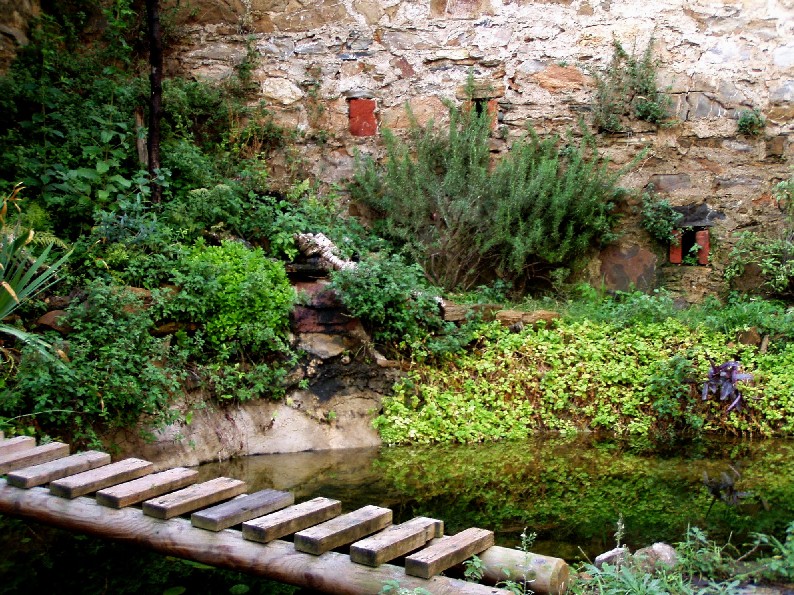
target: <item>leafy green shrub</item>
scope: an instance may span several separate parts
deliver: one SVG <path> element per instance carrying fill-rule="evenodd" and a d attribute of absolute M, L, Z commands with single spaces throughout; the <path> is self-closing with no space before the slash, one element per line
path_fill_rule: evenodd
<path fill-rule="evenodd" d="M 137 78 L 130 66 L 132 59 L 131 45 L 124 36 L 136 34 L 136 15 L 127 1 L 120 1 L 113 8 L 91 9 L 108 23 L 98 44 L 80 45 L 79 34 L 87 21 L 78 14 L 61 14 L 60 18 L 45 13 L 31 28 L 31 43 L 21 50 L 7 75 L 0 77 L 0 110 L 5 116 L 0 123 L 0 142 L 4 148 L 0 160 L 0 180 L 24 181 L 32 199 L 41 202 L 59 231 L 71 239 L 89 228 L 95 206 L 106 207 L 120 194 L 126 194 L 138 169 L 134 149 L 135 133 L 132 115 L 136 106 L 145 104 L 146 91 L 142 78 Z"/>
<path fill-rule="evenodd" d="M 794 199 L 794 167 L 791 176 L 775 185 L 774 195 L 779 204 L 787 213 L 786 227 L 780 234 L 773 236 L 751 232 L 740 233 L 730 253 L 725 271 L 725 277 L 728 282 L 743 275 L 749 267 L 761 277 L 760 291 L 773 295 L 790 296 L 794 290 Z"/>
<path fill-rule="evenodd" d="M 611 240 L 614 222 L 613 201 L 622 193 L 615 183 L 623 172 L 609 171 L 606 159 L 598 154 L 593 138 L 586 136 L 578 145 L 570 137 L 541 139 L 532 130 L 526 138 L 514 144 L 510 153 L 492 167 L 488 139 L 490 132 L 490 115 L 473 110 L 463 111 L 449 105 L 450 123 L 448 131 L 436 131 L 430 123 L 426 128 L 413 126 L 410 145 L 401 144 L 390 132 L 385 132 L 387 159 L 381 168 L 370 158 L 360 159 L 350 189 L 352 197 L 369 205 L 381 215 L 378 229 L 388 238 L 402 246 L 423 268 L 432 282 L 449 290 L 467 289 L 496 275 L 523 283 L 534 276 L 543 277 L 550 269 L 571 268 L 590 248 Z"/>
<path fill-rule="evenodd" d="M 248 249 L 243 244 L 224 240 L 220 246 L 208 246 L 200 242 L 183 256 L 173 280 L 179 289 L 164 305 L 164 316 L 201 324 L 207 345 L 223 362 L 235 354 L 265 354 L 286 350 L 285 339 L 289 322 L 289 315 L 295 299 L 295 293 L 287 278 L 283 263 L 267 259 L 260 249 Z"/>
<path fill-rule="evenodd" d="M 243 224 L 243 235 L 253 241 L 264 244 L 269 255 L 280 259 L 292 260 L 299 254 L 294 235 L 300 233 L 322 233 L 334 243 L 341 258 L 349 259 L 371 252 L 388 248 L 386 243 L 361 225 L 355 218 L 346 216 L 340 205 L 339 197 L 333 192 L 321 195 L 307 179 L 293 185 L 284 196 L 261 196 L 253 202 L 251 209 Z"/>
<path fill-rule="evenodd" d="M 675 241 L 674 230 L 678 228 L 683 215 L 674 209 L 666 199 L 661 199 L 655 194 L 653 185 L 650 185 L 642 195 L 641 224 L 652 238 L 661 244 L 665 245 Z"/>
<path fill-rule="evenodd" d="M 0 399 L 0 409 L 5 417 L 23 416 L 19 421 L 36 427 L 45 432 L 67 437 L 80 443 L 95 441 L 97 432 L 110 428 L 130 427 L 138 424 L 141 415 L 146 415 L 153 424 L 171 420 L 173 413 L 169 408 L 170 398 L 181 390 L 182 356 L 163 339 L 154 338 L 149 332 L 153 326 L 151 315 L 136 296 L 122 288 L 96 282 L 87 286 L 84 300 L 75 300 L 67 311 L 66 323 L 71 327 L 68 340 L 60 346 L 70 360 L 64 364 L 43 358 L 33 349 L 25 349 L 17 373 Z"/>
<path fill-rule="evenodd" d="M 359 262 L 355 268 L 332 272 L 332 284 L 339 294 L 342 301 L 352 315 L 363 319 L 371 329 L 376 340 L 384 342 L 402 342 L 409 343 L 441 328 L 443 323 L 435 294 L 425 281 L 420 266 L 406 264 L 402 258 L 396 255 L 378 255 Z"/>
<path fill-rule="evenodd" d="M 786 297 L 791 296 L 794 291 L 794 235 L 790 232 L 778 237 L 767 237 L 763 235 L 751 232 L 743 232 L 737 235 L 737 239 L 730 252 L 724 273 L 726 281 L 730 284 L 735 279 L 743 275 L 748 268 L 754 270 L 760 277 L 761 282 L 755 290 L 757 292 Z"/>
<path fill-rule="evenodd" d="M 653 37 L 640 57 L 626 52 L 619 40 L 614 37 L 612 59 L 604 73 L 592 71 L 596 84 L 596 90 L 592 104 L 593 122 L 598 130 L 611 133 L 624 132 L 623 116 L 629 116 L 656 124 L 661 124 L 670 118 L 671 99 L 657 90 L 656 74 L 658 65 L 653 56 Z"/>
<path fill-rule="evenodd" d="M 744 110 L 740 112 L 737 123 L 737 129 L 740 134 L 751 136 L 757 136 L 762 134 L 766 125 L 766 121 L 759 109 L 755 109 L 751 110 Z"/>

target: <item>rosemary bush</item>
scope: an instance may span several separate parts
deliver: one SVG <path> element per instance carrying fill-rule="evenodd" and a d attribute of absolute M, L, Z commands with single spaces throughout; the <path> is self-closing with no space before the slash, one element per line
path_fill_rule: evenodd
<path fill-rule="evenodd" d="M 532 130 L 500 161 L 492 166 L 488 140 L 491 129 L 490 116 L 449 106 L 450 126 L 445 132 L 430 125 L 423 128 L 414 123 L 408 144 L 385 132 L 387 158 L 381 167 L 370 158 L 361 158 L 350 188 L 353 198 L 370 206 L 380 215 L 380 231 L 419 263 L 432 283 L 450 290 L 467 289 L 497 277 L 525 286 L 528 281 L 548 280 L 553 269 L 572 268 L 590 248 L 611 240 L 616 219 L 613 213 L 614 202 L 623 192 L 616 184 L 623 171 L 610 171 L 605 157 L 598 154 L 592 135 L 575 142 L 571 133 L 564 139 L 556 136 L 542 139 Z"/>

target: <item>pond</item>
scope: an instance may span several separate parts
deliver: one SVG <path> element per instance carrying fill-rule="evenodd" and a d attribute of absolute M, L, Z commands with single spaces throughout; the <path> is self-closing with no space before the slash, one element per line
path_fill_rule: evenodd
<path fill-rule="evenodd" d="M 251 490 L 270 488 L 293 491 L 298 501 L 322 495 L 341 500 L 346 511 L 371 503 L 392 508 L 396 523 L 420 514 L 443 519 L 449 534 L 474 525 L 495 530 L 499 545 L 516 546 L 524 527 L 538 535 L 531 551 L 578 561 L 614 547 L 616 522 L 622 514 L 626 528 L 625 540 L 633 549 L 657 541 L 681 541 L 689 525 L 698 526 L 719 542 L 742 544 L 752 531 L 782 535 L 786 525 L 794 519 L 794 440 L 707 440 L 663 446 L 583 436 L 571 438 L 539 437 L 526 442 L 462 446 L 411 447 L 259 456 L 200 466 L 202 479 L 225 475 L 248 480 Z M 292 593 L 292 588 L 159 555 L 124 544 L 111 543 L 25 522 L 0 519 L 0 593 L 48 592 L 55 583 L 63 593 L 266 593 Z"/>
<path fill-rule="evenodd" d="M 248 480 L 253 489 L 272 488 L 294 492 L 297 501 L 322 496 L 341 500 L 346 511 L 371 503 L 393 509 L 396 523 L 420 515 L 444 519 L 448 534 L 473 526 L 495 530 L 498 545 L 515 546 L 524 527 L 538 535 L 532 551 L 577 561 L 614 547 L 616 523 L 622 515 L 626 529 L 624 541 L 636 548 L 658 541 L 681 541 L 689 525 L 700 527 L 716 540 L 731 540 L 738 545 L 754 531 L 782 535 L 785 526 L 794 519 L 794 440 L 706 440 L 662 446 L 641 442 L 621 441 L 584 436 L 569 439 L 557 437 L 538 437 L 527 442 L 456 446 L 411 447 L 259 456 L 201 466 L 200 472 L 206 479 L 223 474 Z"/>

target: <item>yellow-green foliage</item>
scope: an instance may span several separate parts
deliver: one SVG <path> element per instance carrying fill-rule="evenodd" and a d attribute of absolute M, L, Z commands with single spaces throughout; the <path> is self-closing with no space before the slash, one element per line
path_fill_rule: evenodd
<path fill-rule="evenodd" d="M 488 327 L 479 347 L 471 353 L 453 359 L 439 367 L 417 366 L 395 388 L 395 395 L 384 404 L 384 414 L 375 421 L 386 443 L 474 442 L 503 439 L 519 439 L 539 430 L 573 431 L 583 428 L 611 430 L 621 434 L 646 435 L 721 431 L 767 435 L 794 433 L 794 346 L 788 345 L 779 351 L 762 354 L 754 347 L 733 344 L 733 336 L 700 327 L 693 328 L 671 317 L 663 322 L 636 324 L 623 329 L 607 322 L 562 322 L 549 329 L 510 334 L 496 326 Z M 754 383 L 740 386 L 747 402 L 741 412 L 725 413 L 727 404 L 714 399 L 703 403 L 699 393 L 708 372 L 708 357 L 720 362 L 737 358 L 754 377 Z"/>

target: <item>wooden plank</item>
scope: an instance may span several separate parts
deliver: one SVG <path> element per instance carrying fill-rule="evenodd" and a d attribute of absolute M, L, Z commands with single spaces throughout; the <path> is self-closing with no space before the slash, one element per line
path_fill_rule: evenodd
<path fill-rule="evenodd" d="M 131 458 L 71 476 L 56 480 L 50 483 L 50 492 L 56 496 L 71 499 L 100 490 L 107 487 L 135 479 L 151 473 L 155 467 L 150 462 L 135 458 Z"/>
<path fill-rule="evenodd" d="M 424 517 L 417 517 L 401 524 L 388 527 L 383 531 L 365 539 L 352 544 L 350 548 L 350 557 L 353 562 L 375 567 L 425 546 L 431 539 L 443 536 L 443 521 Z"/>
<path fill-rule="evenodd" d="M 341 501 L 318 497 L 257 519 L 242 523 L 242 533 L 244 539 L 266 543 L 325 521 L 341 514 Z"/>
<path fill-rule="evenodd" d="M 69 445 L 58 442 L 51 443 L 9 454 L 0 457 L 0 476 L 13 471 L 34 465 L 45 463 L 69 455 Z"/>
<path fill-rule="evenodd" d="M 226 477 L 222 477 L 188 487 L 173 493 L 143 502 L 143 511 L 146 515 L 166 520 L 234 497 L 244 492 L 246 488 L 246 482 L 239 480 Z"/>
<path fill-rule="evenodd" d="M 0 479 L 0 514 L 26 518 L 77 532 L 90 534 L 105 539 L 114 539 L 148 548 L 163 554 L 260 576 L 306 588 L 311 593 L 344 593 L 350 595 L 371 595 L 380 591 L 386 582 L 394 582 L 411 592 L 418 592 L 420 588 L 435 595 L 510 595 L 509 591 L 441 576 L 429 580 L 406 576 L 403 567 L 387 564 L 372 568 L 352 563 L 346 554 L 331 552 L 318 556 L 296 552 L 292 543 L 280 540 L 271 541 L 267 546 L 241 539 L 238 531 L 229 530 L 217 532 L 197 530 L 184 517 L 163 521 L 145 516 L 137 508 L 111 509 L 100 506 L 91 498 L 64 499 L 51 497 L 44 487 L 25 490 L 7 486 L 4 479 Z M 518 565 L 524 561 L 525 553 L 512 549 Z M 566 592 L 562 589 L 553 595 Z"/>
<path fill-rule="evenodd" d="M 406 574 L 427 579 L 453 566 L 461 563 L 472 556 L 481 552 L 494 545 L 494 535 L 492 531 L 476 528 L 470 528 L 450 537 L 445 538 L 416 553 L 405 558 L 405 568 Z"/>
<path fill-rule="evenodd" d="M 96 494 L 96 502 L 102 505 L 113 508 L 123 508 L 188 486 L 196 482 L 198 477 L 198 471 L 181 467 L 177 467 L 162 472 L 156 473 L 100 490 Z"/>
<path fill-rule="evenodd" d="M 242 496 L 230 501 L 192 514 L 191 521 L 193 526 L 212 531 L 219 531 L 276 511 L 294 504 L 294 495 L 288 492 L 266 489 L 253 494 Z"/>
<path fill-rule="evenodd" d="M 36 442 L 35 438 L 27 436 L 20 436 L 0 441 L 0 456 L 4 456 L 13 453 L 32 448 L 36 446 Z"/>
<path fill-rule="evenodd" d="M 294 534 L 294 543 L 296 550 L 316 555 L 332 550 L 343 545 L 348 544 L 382 529 L 391 524 L 393 515 L 390 509 L 369 505 L 359 509 Z"/>
<path fill-rule="evenodd" d="M 37 486 L 46 484 L 58 479 L 107 465 L 112 461 L 109 454 L 97 451 L 86 451 L 49 462 L 25 468 L 9 473 L 7 478 L 8 484 L 16 487 L 28 489 Z"/>

